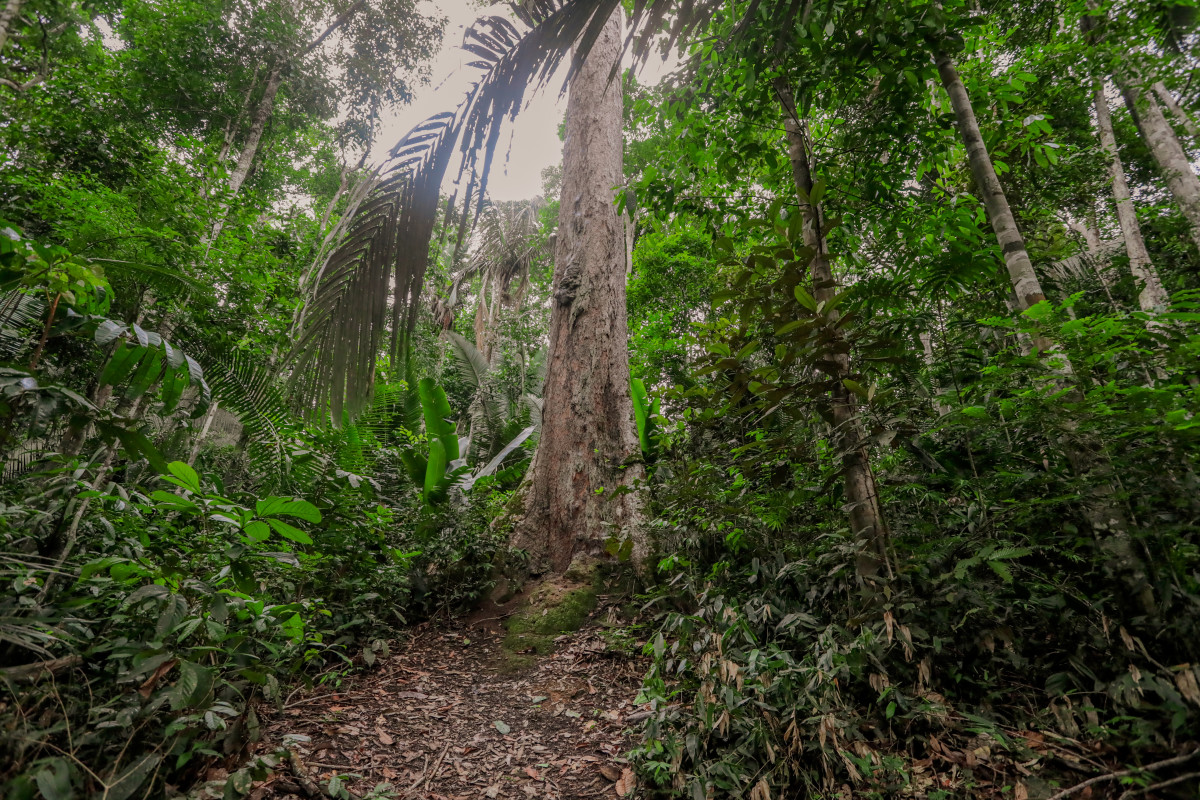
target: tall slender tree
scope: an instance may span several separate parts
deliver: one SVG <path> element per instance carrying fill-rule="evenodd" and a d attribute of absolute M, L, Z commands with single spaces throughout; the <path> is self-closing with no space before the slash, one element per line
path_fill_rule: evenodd
<path fill-rule="evenodd" d="M 1120 88 L 1124 101 L 1132 116 L 1182 214 L 1188 222 L 1192 240 L 1200 249 L 1200 177 L 1196 173 L 1174 130 L 1165 116 L 1153 92 L 1144 92 L 1133 80 L 1114 74 L 1114 80 Z"/>
<path fill-rule="evenodd" d="M 858 572 L 862 578 L 875 578 L 886 559 L 887 527 L 866 443 L 867 439 L 853 394 L 844 382 L 850 378 L 850 355 L 840 347 L 832 347 L 827 368 L 832 379 L 830 394 L 830 410 L 834 425 L 833 441 L 842 461 L 842 473 L 852 532 L 860 543 L 861 549 L 857 561 Z M 784 130 L 793 179 L 803 218 L 803 242 L 814 253 L 809 265 L 815 300 L 826 304 L 838 293 L 838 285 L 831 268 L 831 260 L 820 203 L 814 200 L 813 162 L 803 122 L 799 117 L 790 87 L 782 80 L 775 83 L 784 114 Z M 833 308 L 829 313 L 835 326 L 841 313 Z"/>
<path fill-rule="evenodd" d="M 1106 158 L 1112 186 L 1113 199 L 1131 270 L 1139 287 L 1139 307 L 1145 311 L 1159 311 L 1165 307 L 1169 299 L 1150 258 L 1137 217 L 1121 160 L 1118 153 L 1111 115 L 1102 81 L 1097 79 L 1094 91 L 1094 103 L 1099 139 Z"/>

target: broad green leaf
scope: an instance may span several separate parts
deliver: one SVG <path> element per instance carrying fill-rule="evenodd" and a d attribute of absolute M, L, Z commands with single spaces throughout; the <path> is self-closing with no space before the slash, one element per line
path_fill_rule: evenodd
<path fill-rule="evenodd" d="M 249 538 L 259 541 L 264 541 L 270 537 L 270 528 L 266 522 L 257 520 L 249 523 L 245 526 L 244 531 Z"/>
<path fill-rule="evenodd" d="M 145 348 L 130 346 L 122 341 L 102 372 L 99 381 L 101 386 L 119 384 L 137 365 L 143 356 L 148 352 Z"/>
<path fill-rule="evenodd" d="M 452 413 L 443 389 L 430 378 L 423 378 L 418 383 L 418 393 L 422 406 L 427 434 L 431 440 L 435 438 L 441 442 L 448 462 L 457 460 L 460 456 L 458 438 L 451 423 L 446 420 Z"/>
<path fill-rule="evenodd" d="M 303 531 L 293 526 L 274 518 L 268 518 L 266 521 L 279 535 L 286 539 L 299 543 L 309 545 L 313 544 L 313 541 L 309 535 Z"/>
<path fill-rule="evenodd" d="M 423 497 L 430 502 L 440 497 L 443 488 L 442 484 L 448 463 L 447 453 L 440 439 L 432 439 L 430 443 L 430 452 L 423 487 Z"/>
<path fill-rule="evenodd" d="M 291 499 L 276 497 L 270 497 L 256 502 L 256 515 L 260 517 L 279 516 L 289 516 L 299 518 L 312 523 L 319 523 L 322 518 L 320 511 L 310 502 L 303 500 Z"/>
<path fill-rule="evenodd" d="M 195 470 L 185 462 L 179 461 L 174 461 L 167 465 L 167 470 L 188 488 L 199 495 L 202 491 L 199 476 Z"/>
<path fill-rule="evenodd" d="M 99 346 L 104 346 L 110 343 L 128 331 L 127 326 L 123 323 L 112 320 L 104 320 L 97 328 L 94 337 L 95 343 Z"/>
<path fill-rule="evenodd" d="M 70 768 L 66 761 L 60 758 L 54 758 L 42 769 L 36 774 L 35 781 L 45 800 L 72 800 L 75 796 L 71 783 L 71 773 Z"/>
<path fill-rule="evenodd" d="M 150 498 L 161 508 L 165 508 L 173 510 L 190 511 L 194 511 L 198 508 L 196 504 L 178 495 L 161 490 L 156 490 L 150 494 Z"/>
<path fill-rule="evenodd" d="M 794 290 L 794 294 L 798 302 L 804 307 L 815 313 L 818 309 L 818 305 L 815 299 L 801 286 L 796 286 Z"/>

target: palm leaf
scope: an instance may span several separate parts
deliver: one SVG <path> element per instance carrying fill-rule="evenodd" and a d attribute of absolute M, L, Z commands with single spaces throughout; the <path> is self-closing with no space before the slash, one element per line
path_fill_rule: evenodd
<path fill-rule="evenodd" d="M 453 346 L 451 352 L 459 372 L 472 388 L 478 391 L 486 387 L 486 383 L 490 368 L 486 360 L 476 347 L 457 332 L 447 331 L 443 334 Z"/>
<path fill-rule="evenodd" d="M 376 362 L 386 347 L 394 368 L 415 328 L 419 298 L 439 208 L 440 190 L 452 162 L 461 157 L 460 173 L 479 177 L 475 215 L 481 211 L 489 174 L 503 127 L 523 108 L 528 90 L 543 87 L 574 46 L 575 56 L 568 78 L 579 67 L 620 0 L 528 0 L 512 8 L 525 30 L 504 17 L 490 16 L 477 21 L 465 34 L 463 48 L 476 57 L 470 64 L 483 72 L 455 110 L 438 114 L 414 128 L 393 148 L 378 185 L 353 215 L 339 244 L 311 282 L 303 311 L 293 329 L 294 347 L 289 361 L 293 394 L 308 415 L 341 421 L 345 410 L 353 417 L 366 405 L 372 389 Z M 634 16 L 635 52 L 646 53 L 651 36 L 677 0 L 637 0 Z M 680 0 L 670 35 L 679 39 L 704 21 L 721 0 Z"/>
<path fill-rule="evenodd" d="M 0 294 L 0 358 L 14 359 L 34 341 L 32 333 L 41 323 L 42 316 L 45 312 L 45 303 L 40 297 L 17 289 Z"/>

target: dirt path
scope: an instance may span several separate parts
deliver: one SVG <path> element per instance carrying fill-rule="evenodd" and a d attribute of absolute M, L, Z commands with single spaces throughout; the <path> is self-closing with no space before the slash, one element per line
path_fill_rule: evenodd
<path fill-rule="evenodd" d="M 621 756 L 633 744 L 626 735 L 627 721 L 646 665 L 642 659 L 614 652 L 594 629 L 561 636 L 554 652 L 514 671 L 500 647 L 501 636 L 496 630 L 429 628 L 402 644 L 374 670 L 350 678 L 335 694 L 320 686 L 305 696 L 291 697 L 284 711 L 263 719 L 264 750 L 284 744 L 298 755 L 308 773 L 324 787 L 337 774 L 357 796 L 367 795 L 378 783 L 391 783 L 395 797 L 410 800 L 475 800 L 479 798 L 542 798 L 564 800 L 619 797 L 632 790 L 633 778 Z M 281 798 L 306 794 L 284 773 L 261 796 Z"/>

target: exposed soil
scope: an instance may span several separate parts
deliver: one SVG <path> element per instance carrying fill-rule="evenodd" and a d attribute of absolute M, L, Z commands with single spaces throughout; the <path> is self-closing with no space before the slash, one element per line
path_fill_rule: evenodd
<path fill-rule="evenodd" d="M 622 757 L 632 744 L 626 732 L 642 674 L 648 666 L 644 659 L 614 649 L 596 628 L 558 636 L 553 655 L 528 654 L 517 660 L 503 649 L 501 631 L 493 618 L 449 630 L 441 623 L 418 630 L 372 670 L 348 679 L 335 693 L 319 686 L 306 695 L 289 698 L 282 713 L 272 711 L 262 719 L 264 752 L 284 745 L 299 757 L 304 771 L 323 788 L 337 775 L 356 796 L 368 795 L 378 783 L 390 783 L 398 799 L 461 800 L 484 798 L 542 798 L 568 800 L 632 796 L 634 779 Z M 255 791 L 261 797 L 307 796 L 295 777 L 283 771 Z"/>

